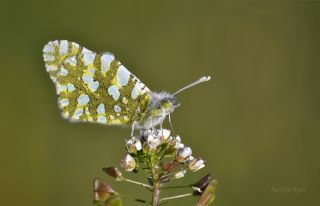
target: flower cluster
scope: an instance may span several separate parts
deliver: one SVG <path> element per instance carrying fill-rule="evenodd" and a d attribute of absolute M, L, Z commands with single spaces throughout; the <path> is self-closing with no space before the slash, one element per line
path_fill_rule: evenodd
<path fill-rule="evenodd" d="M 136 173 L 141 170 L 147 173 L 147 183 L 137 181 L 127 177 L 116 167 L 109 166 L 102 169 L 104 172 L 116 180 L 141 186 L 152 192 L 152 200 L 134 199 L 138 202 L 158 206 L 165 203 L 170 200 L 192 196 L 198 197 L 196 205 L 207 206 L 213 202 L 215 198 L 215 193 L 217 182 L 210 174 L 203 177 L 197 182 L 192 184 L 174 186 L 165 184 L 172 180 L 181 179 L 186 175 L 187 171 L 196 172 L 205 167 L 205 163 L 203 159 L 192 156 L 192 149 L 182 143 L 180 136 L 172 134 L 170 130 L 164 129 L 155 129 L 151 130 L 141 130 L 139 135 L 131 137 L 125 141 L 126 152 L 120 164 L 123 170 Z M 122 201 L 119 194 L 111 189 L 110 185 L 106 182 L 101 181 L 101 179 L 96 179 L 94 183 L 95 200 L 96 206 L 107 206 L 105 205 L 115 206 L 122 205 Z M 160 198 L 160 191 L 168 189 L 181 189 L 188 188 L 192 190 L 187 193 L 173 196 Z"/>
<path fill-rule="evenodd" d="M 127 152 L 121 162 L 121 167 L 125 170 L 130 172 L 133 171 L 137 171 L 141 169 L 148 171 L 150 170 L 152 165 L 159 164 L 164 172 L 168 172 L 177 171 L 170 179 L 178 179 L 184 176 L 188 168 L 191 172 L 195 172 L 201 169 L 205 166 L 205 162 L 200 158 L 196 158 L 192 156 L 192 150 L 190 147 L 186 147 L 181 141 L 180 136 L 176 135 L 171 135 L 171 131 L 166 129 L 161 129 L 157 130 L 155 129 L 141 132 L 140 135 L 134 136 L 126 140 L 126 148 Z"/>

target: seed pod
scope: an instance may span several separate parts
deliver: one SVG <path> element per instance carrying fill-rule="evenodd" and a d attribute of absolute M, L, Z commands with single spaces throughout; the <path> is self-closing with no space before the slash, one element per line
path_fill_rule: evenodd
<path fill-rule="evenodd" d="M 104 201 L 109 197 L 114 194 L 115 194 L 115 192 L 109 184 L 103 180 L 98 178 L 95 178 L 94 181 L 94 200 L 99 201 Z"/>
<path fill-rule="evenodd" d="M 194 192 L 195 195 L 201 195 L 202 193 L 208 185 L 212 180 L 213 178 L 210 173 L 200 179 L 199 181 L 192 185 L 192 187 L 195 191 Z"/>
<path fill-rule="evenodd" d="M 123 178 L 122 174 L 119 170 L 118 168 L 114 167 L 106 167 L 102 169 L 102 170 L 110 176 L 114 178 L 118 181 L 121 181 Z"/>

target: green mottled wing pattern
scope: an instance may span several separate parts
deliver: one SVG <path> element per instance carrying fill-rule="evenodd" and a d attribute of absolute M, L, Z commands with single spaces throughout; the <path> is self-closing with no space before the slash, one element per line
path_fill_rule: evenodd
<path fill-rule="evenodd" d="M 129 125 L 141 119 L 147 108 L 150 100 L 150 90 L 135 76 L 130 72 L 110 53 L 97 54 L 73 42 L 64 40 L 60 41 L 51 41 L 46 44 L 43 50 L 43 55 L 46 66 L 46 70 L 55 84 L 58 97 L 58 103 L 64 118 L 77 122 L 89 122 L 113 125 Z"/>

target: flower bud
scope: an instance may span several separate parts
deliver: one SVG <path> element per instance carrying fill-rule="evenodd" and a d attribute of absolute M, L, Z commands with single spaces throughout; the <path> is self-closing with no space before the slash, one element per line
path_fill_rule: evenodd
<path fill-rule="evenodd" d="M 122 160 L 121 163 L 121 167 L 125 170 L 129 172 L 134 170 L 136 166 L 136 162 L 134 158 L 129 154 L 126 154 Z"/>
<path fill-rule="evenodd" d="M 148 134 L 147 141 L 147 145 L 150 150 L 152 150 L 157 149 L 155 148 L 161 144 L 161 141 L 159 137 L 152 134 L 150 134 L 149 136 Z"/>
<path fill-rule="evenodd" d="M 177 151 L 176 160 L 176 161 L 180 162 L 184 162 L 191 156 L 192 152 L 191 148 L 189 147 L 183 147 L 185 148 L 181 148 Z"/>
<path fill-rule="evenodd" d="M 182 170 L 174 174 L 174 179 L 179 179 L 184 177 L 186 173 L 186 170 Z"/>
<path fill-rule="evenodd" d="M 182 143 L 177 143 L 174 147 L 175 149 L 180 150 L 178 149 L 184 148 L 184 144 Z"/>
<path fill-rule="evenodd" d="M 188 163 L 188 168 L 189 166 L 190 171 L 195 172 L 196 172 L 203 168 L 204 166 L 205 168 L 204 160 L 203 160 L 199 158 L 195 158 Z"/>
<path fill-rule="evenodd" d="M 187 161 L 189 162 L 195 159 L 193 156 L 190 156 Z"/>
<path fill-rule="evenodd" d="M 142 145 L 141 142 L 138 138 L 134 137 L 130 138 L 132 139 L 126 140 L 126 146 L 127 150 L 129 153 L 133 153 L 135 154 L 136 152 L 141 150 L 142 149 Z"/>
<path fill-rule="evenodd" d="M 181 143 L 181 138 L 178 134 L 175 138 L 176 141 L 180 143 Z"/>

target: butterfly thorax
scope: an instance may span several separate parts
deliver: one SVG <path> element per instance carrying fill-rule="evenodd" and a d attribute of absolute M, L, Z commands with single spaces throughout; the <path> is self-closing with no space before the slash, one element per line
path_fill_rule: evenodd
<path fill-rule="evenodd" d="M 165 120 L 166 116 L 173 112 L 179 105 L 177 101 L 175 96 L 166 92 L 159 92 L 161 93 L 152 92 L 150 96 L 151 96 L 149 104 L 146 110 L 144 115 L 142 117 L 137 123 L 136 128 L 143 129 L 149 129 L 154 127 L 160 124 Z"/>

